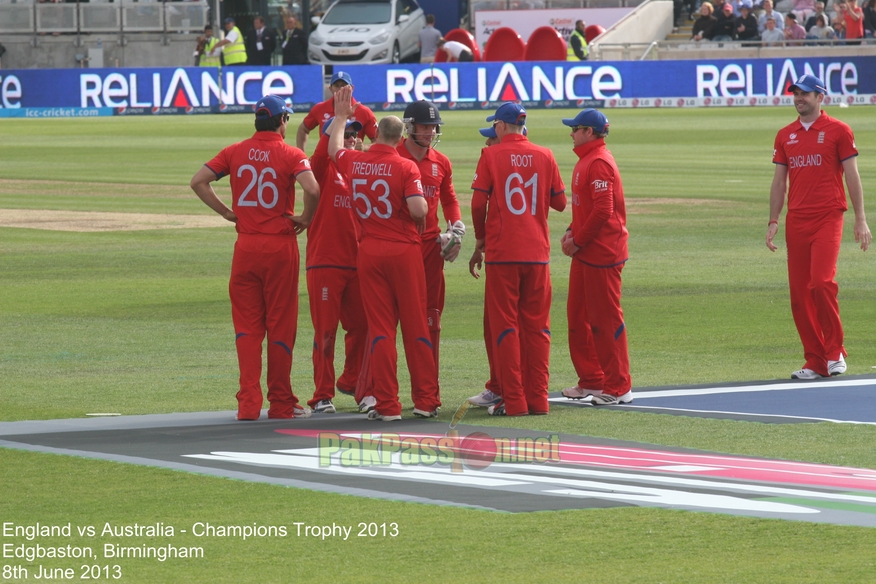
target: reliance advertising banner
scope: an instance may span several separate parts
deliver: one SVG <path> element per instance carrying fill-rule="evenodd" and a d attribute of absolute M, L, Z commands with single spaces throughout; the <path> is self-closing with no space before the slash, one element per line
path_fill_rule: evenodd
<path fill-rule="evenodd" d="M 451 109 L 493 109 L 503 101 L 520 101 L 528 108 L 571 107 L 648 107 L 759 106 L 787 104 L 788 86 L 803 73 L 816 75 L 827 83 L 829 103 L 876 104 L 876 57 L 834 57 L 836 58 L 686 61 L 472 63 L 334 66 L 352 75 L 356 98 L 376 110 L 402 110 L 411 100 L 428 99 Z M 0 117 L 62 117 L 103 115 L 217 113 L 252 112 L 252 104 L 265 93 L 274 93 L 290 99 L 297 112 L 306 111 L 323 99 L 324 80 L 319 66 L 231 68 L 218 72 L 202 68 L 26 70 L 0 70 Z"/>
<path fill-rule="evenodd" d="M 295 66 L 291 67 L 227 67 L 221 73 L 215 68 L 95 69 L 50 69 L 0 70 L 0 117 L 87 117 L 103 115 L 224 113 L 252 112 L 252 106 L 264 94 L 273 93 L 288 99 L 297 111 L 306 111 L 323 99 L 322 69 L 318 66 Z"/>

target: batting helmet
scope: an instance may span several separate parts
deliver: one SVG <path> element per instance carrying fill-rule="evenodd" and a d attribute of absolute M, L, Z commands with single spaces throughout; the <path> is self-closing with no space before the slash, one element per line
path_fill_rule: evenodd
<path fill-rule="evenodd" d="M 439 126 L 443 124 L 438 107 L 434 103 L 424 100 L 410 103 L 405 110 L 403 120 L 408 137 L 412 139 L 419 145 L 426 148 L 434 147 L 440 140 L 441 131 Z M 427 135 L 414 133 L 414 124 L 420 125 L 435 126 L 434 134 L 431 130 Z"/>

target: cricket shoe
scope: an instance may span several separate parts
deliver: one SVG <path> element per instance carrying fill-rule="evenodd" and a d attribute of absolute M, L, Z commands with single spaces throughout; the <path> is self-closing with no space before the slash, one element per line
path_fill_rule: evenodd
<path fill-rule="evenodd" d="M 567 398 L 572 399 L 582 399 L 588 396 L 595 395 L 603 395 L 603 391 L 599 390 L 585 389 L 577 385 L 562 390 L 562 395 Z"/>
<path fill-rule="evenodd" d="M 294 417 L 299 418 L 309 418 L 312 414 L 311 409 L 304 407 L 300 405 L 296 405 L 293 409 Z"/>
<path fill-rule="evenodd" d="M 500 402 L 496 404 L 489 406 L 487 410 L 488 415 L 493 416 L 507 416 L 504 402 Z"/>
<path fill-rule="evenodd" d="M 384 415 L 379 413 L 376 409 L 373 409 L 368 412 L 367 419 L 370 420 L 381 420 L 386 422 L 393 421 L 401 420 L 403 416 L 399 415 Z"/>
<path fill-rule="evenodd" d="M 419 418 L 433 418 L 438 417 L 439 411 L 440 410 L 436 409 L 431 411 L 422 410 L 414 407 L 413 411 L 413 415 Z"/>
<path fill-rule="evenodd" d="M 467 402 L 472 405 L 482 407 L 489 407 L 498 404 L 502 399 L 502 397 L 488 389 L 486 389 L 478 395 L 468 398 Z"/>
<path fill-rule="evenodd" d="M 325 399 L 320 401 L 314 406 L 313 411 L 315 413 L 325 413 L 327 414 L 336 413 L 336 409 L 331 400 Z"/>
<path fill-rule="evenodd" d="M 806 380 L 811 380 L 820 379 L 823 377 L 813 370 L 808 368 L 803 368 L 797 371 L 796 371 L 791 374 L 791 379 Z"/>
<path fill-rule="evenodd" d="M 628 404 L 633 402 L 633 394 L 631 390 L 620 396 L 615 396 L 602 392 L 598 395 L 591 395 L 590 403 L 595 406 Z"/>
<path fill-rule="evenodd" d="M 841 353 L 838 360 L 834 361 L 832 360 L 828 360 L 828 372 L 831 376 L 835 376 L 840 375 L 846 372 L 847 366 L 842 353 Z"/>
<path fill-rule="evenodd" d="M 374 410 L 376 406 L 376 399 L 372 396 L 365 396 L 359 404 L 359 413 L 368 413 Z"/>

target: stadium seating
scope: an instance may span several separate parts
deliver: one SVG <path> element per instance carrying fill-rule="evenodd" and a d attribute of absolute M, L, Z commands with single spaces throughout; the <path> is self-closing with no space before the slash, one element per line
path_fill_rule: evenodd
<path fill-rule="evenodd" d="M 534 30 L 526 44 L 524 55 L 524 61 L 564 61 L 567 57 L 567 45 L 558 31 L 554 28 L 550 26 L 544 26 Z"/>
<path fill-rule="evenodd" d="M 473 35 L 468 31 L 458 28 L 452 30 L 445 34 L 443 38 L 448 41 L 454 41 L 459 42 L 467 46 L 472 52 L 474 61 L 481 61 L 481 54 L 477 43 Z M 436 53 L 435 62 L 446 62 L 446 55 L 442 50 Z"/>
<path fill-rule="evenodd" d="M 502 27 L 497 29 L 493 32 L 485 45 L 483 59 L 484 61 L 501 62 L 507 62 L 523 60 L 525 49 L 525 44 L 520 35 L 514 30 L 508 27 Z"/>

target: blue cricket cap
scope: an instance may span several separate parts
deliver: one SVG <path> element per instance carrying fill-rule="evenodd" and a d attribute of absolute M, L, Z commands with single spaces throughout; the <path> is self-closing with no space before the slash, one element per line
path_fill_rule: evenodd
<path fill-rule="evenodd" d="M 354 85 L 351 76 L 347 72 L 343 71 L 338 71 L 333 74 L 330 83 L 331 86 L 338 81 L 344 81 L 348 85 Z"/>
<path fill-rule="evenodd" d="M 497 139 L 498 137 L 496 133 L 495 127 L 491 126 L 487 128 L 480 128 L 479 131 L 483 137 L 493 139 Z M 524 137 L 528 133 L 527 129 L 524 125 L 523 133 Z"/>
<path fill-rule="evenodd" d="M 284 99 L 276 95 L 266 95 L 259 100 L 256 104 L 255 111 L 256 119 L 268 119 L 280 114 L 285 113 L 291 114 L 294 113 L 290 105 L 288 105 Z"/>
<path fill-rule="evenodd" d="M 790 86 L 789 89 L 796 87 L 805 92 L 815 92 L 823 94 L 827 93 L 826 87 L 823 81 L 811 75 L 803 75 L 797 79 L 795 83 Z"/>
<path fill-rule="evenodd" d="M 224 19 L 224 23 L 226 24 L 231 23 L 235 23 L 235 22 L 234 18 L 228 17 Z"/>
<path fill-rule="evenodd" d="M 349 129 L 351 128 L 357 132 L 361 131 L 363 127 L 359 121 L 353 120 L 348 119 L 346 123 L 346 128 Z M 327 120 L 323 125 L 322 130 L 323 134 L 331 135 L 328 132 L 329 127 L 335 118 L 333 117 Z"/>
<path fill-rule="evenodd" d="M 566 118 L 562 119 L 562 124 L 572 127 L 579 126 L 592 127 L 596 133 L 600 134 L 608 131 L 609 123 L 605 115 L 596 109 L 588 108 L 578 113 L 574 118 Z"/>
<path fill-rule="evenodd" d="M 526 111 L 521 105 L 511 102 L 506 102 L 499 107 L 494 114 L 486 118 L 486 121 L 491 122 L 496 120 L 515 125 L 524 125 L 526 120 Z"/>

